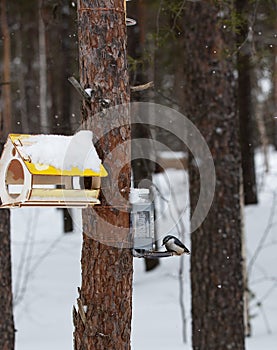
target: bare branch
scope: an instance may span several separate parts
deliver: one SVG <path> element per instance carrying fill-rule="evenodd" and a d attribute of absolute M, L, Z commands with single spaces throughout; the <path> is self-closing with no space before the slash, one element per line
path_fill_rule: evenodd
<path fill-rule="evenodd" d="M 248 269 L 248 275 L 250 278 L 251 271 L 252 273 L 253 266 L 259 254 L 264 247 L 264 244 L 266 240 L 268 235 L 271 231 L 271 229 L 274 223 L 274 218 L 276 207 L 276 192 L 273 192 L 273 198 L 270 213 L 268 220 L 268 222 L 264 232 L 258 243 L 256 248 L 249 262 Z"/>
<path fill-rule="evenodd" d="M 261 311 L 262 315 L 264 319 L 264 321 L 267 331 L 268 334 L 271 334 L 272 332 L 272 330 L 271 330 L 269 322 L 263 306 L 264 305 L 260 304 L 259 307 Z"/>
<path fill-rule="evenodd" d="M 78 307 L 78 311 L 82 321 L 85 326 L 86 323 L 86 316 L 83 304 L 80 298 L 78 298 L 77 301 Z"/>
<path fill-rule="evenodd" d="M 131 92 L 138 92 L 146 90 L 150 88 L 154 87 L 154 83 L 155 82 L 151 81 L 145 84 L 135 86 L 131 86 L 130 88 Z"/>
<path fill-rule="evenodd" d="M 178 276 L 179 282 L 179 300 L 181 312 L 182 326 L 182 330 L 183 334 L 182 335 L 184 344 L 185 343 L 187 343 L 187 325 L 185 308 L 184 297 L 184 256 L 182 255 L 180 259 L 179 272 Z M 174 203 L 176 203 L 176 207 L 178 218 L 181 218 L 180 220 L 176 221 L 174 217 L 172 209 L 169 202 L 169 211 L 171 218 L 176 224 L 176 229 L 180 238 L 184 241 L 185 226 L 183 221 L 182 218 L 182 214 L 187 210 L 188 206 L 184 207 L 184 212 L 182 208 L 178 208 L 176 196 L 174 191 L 172 191 L 172 198 Z"/>
<path fill-rule="evenodd" d="M 91 97 L 82 87 L 75 77 L 71 76 L 73 77 L 69 77 L 68 80 L 73 86 L 83 99 L 85 99 L 86 102 L 90 103 L 91 101 Z"/>
<path fill-rule="evenodd" d="M 173 24 L 171 30 L 172 32 L 175 29 L 177 20 L 182 12 L 185 6 L 185 4 L 187 1 L 188 0 L 183 0 L 183 2 L 180 7 L 175 17 L 174 18 Z"/>
<path fill-rule="evenodd" d="M 19 266 L 16 277 L 15 281 L 14 298 L 14 306 L 17 306 L 23 298 L 25 294 L 29 280 L 30 274 L 30 266 L 33 255 L 34 241 L 34 233 L 36 229 L 38 220 L 38 214 L 33 211 L 34 217 L 32 216 L 28 222 L 28 225 L 26 229 L 25 239 L 23 245 L 21 255 L 19 262 Z"/>

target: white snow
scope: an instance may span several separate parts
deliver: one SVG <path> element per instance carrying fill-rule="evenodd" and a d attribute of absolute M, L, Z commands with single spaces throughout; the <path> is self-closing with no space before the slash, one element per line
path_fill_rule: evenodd
<path fill-rule="evenodd" d="M 80 254 L 82 241 L 81 232 L 81 216 L 79 210 L 74 210 L 75 234 L 62 234 L 62 211 L 51 208 L 47 209 L 26 208 L 12 210 L 12 250 L 14 295 L 16 303 L 15 311 L 16 333 L 16 350 L 65 350 L 72 349 L 72 306 L 76 303 L 77 289 L 80 284 Z M 276 248 L 277 203 L 273 211 L 273 204 L 277 197 L 277 152 L 270 151 L 270 174 L 263 175 L 263 159 L 261 154 L 257 154 L 259 189 L 259 205 L 246 207 L 245 214 L 248 263 L 268 226 L 268 233 L 254 263 L 250 279 L 250 287 L 255 295 L 250 304 L 252 318 L 253 336 L 246 340 L 246 350 L 275 350 L 277 342 L 277 280 L 276 271 L 277 259 Z M 150 273 L 144 273 L 144 260 L 134 258 L 134 283 L 132 333 L 132 349 L 187 350 L 192 349 L 190 339 L 191 335 L 189 257 L 185 255 L 184 262 L 185 273 L 184 278 L 186 316 L 187 320 L 188 344 L 184 345 L 182 341 L 181 315 L 178 301 L 179 295 L 178 273 L 180 257 L 162 258 L 159 268 Z M 173 218 L 187 217 L 187 210 L 179 210 L 169 213 L 174 209 L 173 202 L 186 206 L 186 175 L 181 170 L 171 170 L 164 174 L 159 174 L 155 179 L 156 185 L 160 188 L 165 199 L 160 201 L 159 208 L 163 213 L 158 229 L 166 231 L 165 225 L 172 233 L 178 234 L 173 224 Z M 189 237 L 185 237 L 185 244 L 189 247 Z M 180 225 L 185 222 L 182 218 Z"/>
<path fill-rule="evenodd" d="M 65 170 L 70 170 L 75 167 L 76 167 L 82 170 L 89 169 L 96 172 L 100 171 L 101 160 L 99 158 L 92 141 L 93 132 L 86 130 L 81 130 L 72 136 L 54 135 L 34 135 L 27 139 L 27 140 L 30 145 L 22 145 L 21 150 L 25 156 L 31 158 L 32 162 L 36 164 L 39 170 L 42 170 L 42 167 L 52 166 L 58 169 Z"/>
<path fill-rule="evenodd" d="M 158 156 L 163 159 L 178 159 L 187 158 L 187 154 L 186 153 L 181 151 L 177 152 L 169 151 L 160 151 L 159 153 L 158 151 Z"/>
<path fill-rule="evenodd" d="M 85 91 L 91 98 L 93 90 L 92 88 L 86 88 Z"/>
<path fill-rule="evenodd" d="M 144 202 L 144 203 L 149 201 L 149 193 L 150 193 L 149 189 L 139 188 L 131 188 L 130 190 L 129 199 L 130 203 L 134 204 L 135 203 L 140 203 Z"/>

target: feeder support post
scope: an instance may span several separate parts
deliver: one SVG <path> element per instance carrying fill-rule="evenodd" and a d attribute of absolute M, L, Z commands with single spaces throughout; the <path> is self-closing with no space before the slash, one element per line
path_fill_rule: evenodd
<path fill-rule="evenodd" d="M 130 222 L 130 216 L 128 210 L 119 209 L 127 206 L 130 184 L 130 119 L 128 109 L 128 104 L 130 99 L 127 63 L 126 41 L 125 0 L 77 0 L 78 24 L 80 84 L 83 89 L 91 88 L 94 92 L 90 102 L 83 101 L 83 127 L 94 131 L 96 149 L 108 172 L 108 177 L 103 180 L 102 186 L 103 190 L 100 196 L 101 205 L 83 211 L 83 242 L 81 262 L 82 274 L 81 286 L 79 290 L 78 307 L 73 309 L 74 333 L 74 350 L 89 349 L 105 350 L 109 349 L 130 350 L 131 317 L 132 311 L 132 292 L 133 258 L 130 249 L 122 248 L 128 239 Z"/>

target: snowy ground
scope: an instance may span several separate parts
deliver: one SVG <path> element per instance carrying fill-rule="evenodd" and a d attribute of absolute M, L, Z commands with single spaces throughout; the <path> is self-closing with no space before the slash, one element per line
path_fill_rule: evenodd
<path fill-rule="evenodd" d="M 74 212 L 76 233 L 66 235 L 62 233 L 62 214 L 60 210 L 52 209 L 29 209 L 17 209 L 12 211 L 12 241 L 13 281 L 15 302 L 16 342 L 16 350 L 63 350 L 72 349 L 72 306 L 75 302 L 77 288 L 80 284 L 80 265 L 81 233 L 80 213 Z M 250 287 L 255 296 L 251 302 L 253 337 L 247 339 L 247 350 L 276 349 L 277 339 L 277 278 L 276 269 L 277 257 L 276 253 L 277 239 L 276 235 L 277 221 L 277 153 L 270 152 L 270 173 L 263 178 L 263 158 L 257 154 L 258 174 L 260 188 L 259 205 L 246 208 L 245 214 L 248 262 L 256 250 L 258 253 L 251 268 Z M 170 349 L 174 350 L 191 349 L 190 338 L 190 321 L 189 257 L 185 256 L 185 303 L 186 307 L 188 344 L 184 346 L 182 342 L 182 325 L 178 299 L 179 295 L 178 273 L 180 257 L 162 259 L 160 267 L 151 273 L 144 273 L 144 260 L 134 259 L 134 297 L 132 339 L 132 348 L 136 350 Z M 156 178 L 157 186 L 163 187 L 163 194 L 167 197 L 168 187 L 168 180 L 174 184 L 174 193 L 172 201 L 186 205 L 183 200 L 185 195 L 179 190 L 186 187 L 186 177 L 184 173 L 170 170 L 165 178 Z M 174 229 L 170 222 L 182 215 L 167 208 L 166 214 L 158 225 L 160 230 L 165 227 Z M 188 237 L 185 237 L 186 245 L 190 246 Z"/>

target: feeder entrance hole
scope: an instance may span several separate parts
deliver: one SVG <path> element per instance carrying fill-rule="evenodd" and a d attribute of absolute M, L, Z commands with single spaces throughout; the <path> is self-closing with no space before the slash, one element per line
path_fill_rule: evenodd
<path fill-rule="evenodd" d="M 20 161 L 16 159 L 12 159 L 7 169 L 6 178 L 6 188 L 8 193 L 12 198 L 16 198 L 19 197 L 22 192 L 24 183 L 24 170 L 22 165 Z"/>

